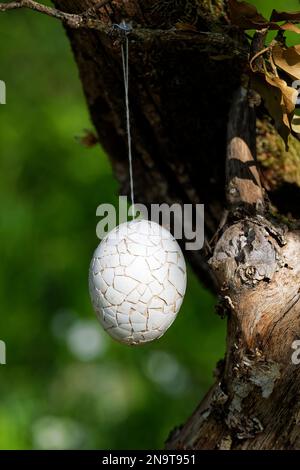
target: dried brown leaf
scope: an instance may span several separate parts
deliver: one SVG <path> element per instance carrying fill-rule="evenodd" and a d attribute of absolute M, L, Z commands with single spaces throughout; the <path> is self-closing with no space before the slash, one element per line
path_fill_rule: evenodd
<path fill-rule="evenodd" d="M 247 3 L 248 2 L 233 0 L 229 0 L 228 4 L 229 6 L 229 16 L 232 24 L 238 26 L 242 29 L 254 29 L 259 30 L 264 28 L 268 28 L 271 30 L 281 30 L 288 31 L 300 34 L 300 28 L 295 24 L 290 21 L 300 21 L 300 12 L 280 12 L 273 10 L 271 17 L 269 21 L 260 14 L 254 6 Z M 285 21 L 287 22 L 281 25 L 276 23 L 279 21 Z"/>
<path fill-rule="evenodd" d="M 228 0 L 229 12 L 229 16 L 232 24 L 238 26 L 243 29 L 260 29 L 268 26 L 269 23 L 267 19 L 262 16 L 253 5 L 251 5 L 244 1 L 240 2 L 236 0 Z"/>
<path fill-rule="evenodd" d="M 286 23 L 282 25 L 279 25 L 279 29 L 286 31 L 294 32 L 298 34 L 300 34 L 300 28 L 295 25 L 295 24 L 290 23 Z M 270 29 L 278 29 L 276 28 L 272 28 L 272 26 L 271 25 Z"/>
<path fill-rule="evenodd" d="M 268 111 L 274 120 L 276 128 L 283 139 L 287 149 L 288 147 L 288 138 L 291 132 L 292 127 L 291 127 L 297 96 L 297 90 L 288 86 L 286 82 L 282 79 L 273 75 L 254 74 L 252 77 L 252 86 L 261 96 Z"/>
<path fill-rule="evenodd" d="M 281 69 L 293 78 L 296 79 L 300 79 L 300 45 L 292 46 L 293 47 L 284 48 L 276 44 L 272 49 L 272 53 L 273 59 L 277 67 Z"/>
<path fill-rule="evenodd" d="M 300 11 L 296 12 L 281 12 L 274 9 L 273 10 L 271 16 L 270 21 L 278 22 L 279 21 L 296 21 L 300 22 Z"/>

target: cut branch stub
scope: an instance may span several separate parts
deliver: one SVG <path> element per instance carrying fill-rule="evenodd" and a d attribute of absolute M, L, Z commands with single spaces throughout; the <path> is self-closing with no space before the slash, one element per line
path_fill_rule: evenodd
<path fill-rule="evenodd" d="M 219 281 L 220 287 L 224 290 L 232 290 L 240 289 L 243 285 L 250 286 L 254 286 L 261 280 L 269 281 L 278 268 L 278 256 L 276 247 L 277 243 L 275 239 L 271 238 L 266 228 L 262 225 L 257 224 L 252 221 L 244 220 L 233 225 L 226 230 L 217 244 L 212 258 L 210 263 Z"/>

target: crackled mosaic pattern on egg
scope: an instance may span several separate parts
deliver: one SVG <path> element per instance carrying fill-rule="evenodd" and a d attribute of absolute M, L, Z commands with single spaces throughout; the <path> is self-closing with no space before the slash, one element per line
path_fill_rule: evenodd
<path fill-rule="evenodd" d="M 154 222 L 142 220 L 122 224 L 107 235 L 99 245 L 94 254 L 91 265 L 89 278 L 91 299 L 95 310 L 100 321 L 104 328 L 111 336 L 119 341 L 130 344 L 137 344 L 153 340 L 162 336 L 174 320 L 180 308 L 186 288 L 186 268 L 184 258 L 178 243 L 169 232 Z"/>

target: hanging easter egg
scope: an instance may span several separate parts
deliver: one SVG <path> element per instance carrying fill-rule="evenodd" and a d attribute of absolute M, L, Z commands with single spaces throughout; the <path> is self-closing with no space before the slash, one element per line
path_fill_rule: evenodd
<path fill-rule="evenodd" d="M 184 257 L 178 244 L 170 232 L 154 222 L 145 220 L 135 220 L 120 225 L 113 230 L 104 238 L 95 251 L 90 267 L 89 278 L 90 293 L 94 309 L 100 322 L 107 333 L 120 342 L 132 345 L 144 343 L 161 337 L 174 321 L 182 303 L 186 288 L 186 267 Z"/>

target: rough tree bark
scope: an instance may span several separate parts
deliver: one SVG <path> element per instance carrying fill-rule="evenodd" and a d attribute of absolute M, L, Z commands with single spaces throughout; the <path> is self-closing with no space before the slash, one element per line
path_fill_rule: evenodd
<path fill-rule="evenodd" d="M 298 367 L 291 362 L 292 343 L 299 336 L 300 302 L 300 233 L 291 218 L 299 216 L 300 163 L 298 159 L 300 144 L 296 137 L 291 137 L 290 152 L 285 152 L 283 144 L 262 107 L 258 108 L 256 122 L 252 100 L 242 87 L 249 48 L 246 36 L 228 22 L 226 0 L 113 0 L 94 14 L 95 18 L 108 26 L 124 19 L 131 22 L 138 33 L 130 35 L 130 98 L 132 118 L 135 186 L 137 202 L 148 204 L 154 202 L 205 203 L 205 228 L 207 241 L 215 235 L 225 207 L 229 209 L 227 221 L 215 238 L 216 242 L 212 254 L 208 242 L 204 251 L 187 253 L 190 262 L 202 281 L 220 295 L 220 309 L 228 318 L 227 352 L 224 360 L 219 364 L 215 384 L 186 424 L 172 433 L 167 443 L 167 448 L 190 449 L 300 449 L 300 377 Z M 101 143 L 109 154 L 115 174 L 121 184 L 121 193 L 128 193 L 128 178 L 122 71 L 119 42 L 102 31 L 66 27 L 79 71 L 91 116 Z M 79 13 L 95 5 L 97 0 L 54 0 L 56 8 L 71 13 Z M 263 187 L 268 190 L 268 201 Z M 255 154 L 260 163 L 258 170 Z M 257 136 L 255 149 L 255 128 Z"/>

